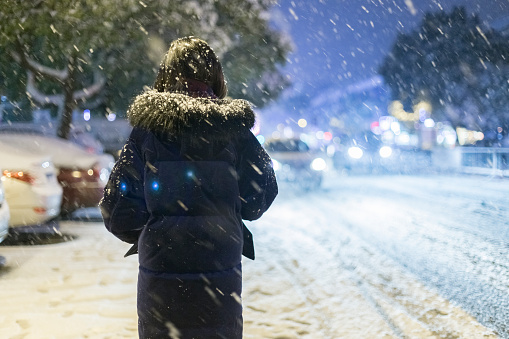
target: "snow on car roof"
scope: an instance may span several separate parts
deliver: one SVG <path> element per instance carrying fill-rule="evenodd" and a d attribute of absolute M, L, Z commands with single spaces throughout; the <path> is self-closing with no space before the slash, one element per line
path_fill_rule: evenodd
<path fill-rule="evenodd" d="M 12 169 L 19 170 L 29 168 L 35 165 L 39 165 L 43 163 L 51 160 L 50 156 L 44 154 L 36 153 L 26 150 L 14 147 L 9 144 L 0 141 L 0 169 Z"/>
<path fill-rule="evenodd" d="M 66 140 L 54 137 L 41 135 L 29 134 L 5 133 L 7 134 L 0 134 L 0 141 L 12 148 L 21 149 L 38 154 L 45 154 L 50 156 L 56 167 L 71 168 L 89 168 L 98 162 L 102 162 L 103 157 L 86 152 L 86 150 L 71 142 Z"/>

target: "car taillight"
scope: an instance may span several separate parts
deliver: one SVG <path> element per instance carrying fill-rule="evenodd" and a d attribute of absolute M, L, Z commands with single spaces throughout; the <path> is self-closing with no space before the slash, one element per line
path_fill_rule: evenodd
<path fill-rule="evenodd" d="M 94 164 L 94 166 L 90 169 L 87 172 L 89 176 L 92 176 L 96 178 L 100 178 L 100 173 L 101 169 L 98 164 Z"/>
<path fill-rule="evenodd" d="M 36 179 L 27 172 L 21 171 L 13 171 L 5 170 L 4 169 L 3 174 L 6 178 L 10 178 L 15 179 L 32 184 L 34 183 Z"/>
<path fill-rule="evenodd" d="M 34 212 L 41 214 L 43 214 L 47 212 L 47 209 L 44 207 L 35 207 L 33 208 Z"/>

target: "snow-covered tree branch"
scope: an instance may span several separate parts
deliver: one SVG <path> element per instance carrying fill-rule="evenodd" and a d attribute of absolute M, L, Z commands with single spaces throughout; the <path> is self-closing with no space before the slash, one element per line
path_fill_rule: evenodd
<path fill-rule="evenodd" d="M 62 69 L 60 70 L 45 66 L 28 57 L 23 53 L 19 53 L 12 51 L 11 55 L 15 61 L 25 66 L 29 70 L 34 73 L 41 74 L 39 75 L 46 76 L 63 82 L 68 78 L 69 74 L 67 69 Z"/>
<path fill-rule="evenodd" d="M 41 105 L 50 104 L 60 107 L 63 105 L 64 96 L 60 94 L 56 95 L 47 95 L 38 90 L 35 83 L 33 71 L 27 71 L 27 81 L 26 90 L 29 97 L 36 101 Z"/>
<path fill-rule="evenodd" d="M 81 90 L 75 91 L 74 91 L 73 95 L 73 99 L 77 101 L 78 100 L 85 100 L 91 98 L 97 94 L 103 89 L 105 84 L 106 84 L 106 79 L 100 72 L 96 71 L 94 73 L 94 83 L 91 85 Z"/>

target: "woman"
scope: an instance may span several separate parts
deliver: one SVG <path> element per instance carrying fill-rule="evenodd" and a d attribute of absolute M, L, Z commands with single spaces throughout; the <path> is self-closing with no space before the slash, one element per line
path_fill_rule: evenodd
<path fill-rule="evenodd" d="M 256 120 L 250 104 L 242 100 L 224 99 L 227 89 L 221 65 L 212 49 L 203 41 L 192 36 L 173 41 L 162 63 L 153 87 L 135 98 L 127 114 L 133 130 L 111 174 L 100 205 L 106 228 L 121 240 L 135 245 L 127 254 L 139 253 L 138 297 L 137 301 L 139 338 L 242 338 L 241 271 L 241 254 L 254 259 L 254 249 L 251 235 L 241 220 L 257 220 L 269 207 L 277 194 L 277 186 L 270 159 L 250 130 Z"/>

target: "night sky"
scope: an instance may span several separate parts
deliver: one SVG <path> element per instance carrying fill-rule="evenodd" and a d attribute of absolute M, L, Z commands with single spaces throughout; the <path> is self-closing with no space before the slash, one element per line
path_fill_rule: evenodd
<path fill-rule="evenodd" d="M 291 75 L 295 87 L 300 91 L 313 91 L 322 87 L 343 86 L 368 79 L 375 75 L 378 65 L 391 48 L 398 32 L 407 32 L 417 27 L 420 23 L 424 13 L 443 10 L 449 13 L 454 6 L 464 6 L 469 14 L 477 13 L 487 24 L 509 15 L 509 0 L 356 0 L 283 0 L 273 9 L 273 21 L 277 28 L 286 31 L 293 38 L 295 50 L 288 58 L 287 72 Z"/>

